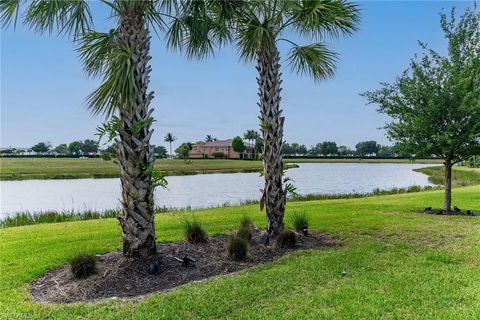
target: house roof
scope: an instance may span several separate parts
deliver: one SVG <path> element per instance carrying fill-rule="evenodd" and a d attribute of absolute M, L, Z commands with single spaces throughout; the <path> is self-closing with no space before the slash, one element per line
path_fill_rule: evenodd
<path fill-rule="evenodd" d="M 206 147 L 230 147 L 232 142 L 232 139 L 228 139 L 226 140 L 219 140 L 207 142 L 199 142 L 196 144 Z"/>
<path fill-rule="evenodd" d="M 232 145 L 232 139 L 228 139 L 224 140 L 219 140 L 207 142 L 200 141 L 195 144 L 196 146 L 207 147 L 216 147 L 214 148 L 222 147 L 224 148 L 233 146 Z M 255 146 L 247 142 L 244 142 L 245 146 L 248 147 L 252 147 Z"/>

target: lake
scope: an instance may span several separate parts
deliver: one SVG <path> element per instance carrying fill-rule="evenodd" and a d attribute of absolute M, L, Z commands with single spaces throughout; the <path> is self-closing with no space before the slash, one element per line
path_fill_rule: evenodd
<path fill-rule="evenodd" d="M 59 211 L 67 211 L 102 210 L 118 208 L 120 195 L 120 182 L 118 178 L 106 179 L 44 180 L 0 181 L 0 219 L 16 212 L 25 211 L 35 212 L 52 210 Z M 424 164 L 369 164 L 347 163 L 301 163 L 298 168 L 288 170 L 286 176 L 292 178 L 300 194 L 368 193 L 377 188 L 386 189 L 416 185 L 423 186 L 431 186 L 427 176 L 413 171 L 413 169 L 429 166 Z M 167 177 L 169 190 L 157 189 L 155 197 L 156 206 L 178 208 L 202 208 L 230 204 L 236 204 L 249 200 L 258 200 L 260 196 L 260 190 L 263 185 L 263 180 L 258 173 L 236 173 L 232 174 L 205 174 Z"/>

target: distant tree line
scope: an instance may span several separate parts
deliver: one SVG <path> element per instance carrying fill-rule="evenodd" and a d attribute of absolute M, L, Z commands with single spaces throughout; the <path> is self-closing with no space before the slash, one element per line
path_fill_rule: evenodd
<path fill-rule="evenodd" d="M 358 156 L 394 157 L 411 158 L 412 154 L 403 151 L 395 145 L 391 146 L 383 146 L 372 140 L 369 141 L 364 141 L 357 143 L 354 150 L 344 145 L 337 146 L 336 142 L 332 141 L 326 141 L 320 142 L 309 148 L 306 145 L 297 143 L 284 143 L 282 150 L 283 155 L 288 156 L 343 156 L 347 157 Z"/>
<path fill-rule="evenodd" d="M 111 156 L 116 154 L 116 145 L 114 144 L 101 148 L 98 141 L 90 139 L 87 139 L 82 141 L 73 141 L 69 143 L 63 143 L 53 147 L 50 142 L 40 142 L 29 148 L 16 148 L 12 147 L 1 150 L 0 154 L 22 156 L 22 155 L 53 156 L 59 155 L 60 156 L 97 156 L 101 155 L 103 159 L 108 159 L 109 157 L 104 155 L 109 155 Z M 154 152 L 157 158 L 167 158 L 167 149 L 163 146 L 154 146 Z"/>

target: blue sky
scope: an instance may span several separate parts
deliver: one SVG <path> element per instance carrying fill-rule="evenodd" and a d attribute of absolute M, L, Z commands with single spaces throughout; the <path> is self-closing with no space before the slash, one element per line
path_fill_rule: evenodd
<path fill-rule="evenodd" d="M 390 144 L 383 131 L 379 129 L 388 119 L 376 112 L 374 106 L 365 106 L 365 100 L 358 94 L 377 88 L 380 82 L 390 82 L 406 68 L 413 54 L 420 51 L 416 40 L 428 42 L 431 47 L 444 52 L 446 45 L 439 26 L 439 11 L 448 11 L 454 6 L 461 12 L 474 2 L 409 2 L 358 2 L 362 10 L 360 30 L 353 37 L 334 41 L 329 45 L 341 55 L 335 77 L 321 83 L 315 83 L 311 79 L 291 74 L 285 63 L 282 105 L 286 117 L 285 138 L 288 142 L 300 142 L 308 146 L 327 139 L 352 147 L 359 141 L 372 139 L 384 144 Z M 1 32 L 1 147 L 28 147 L 40 141 L 49 141 L 54 145 L 80 139 L 93 138 L 96 126 L 105 120 L 100 116 L 93 116 L 85 107 L 85 97 L 98 85 L 98 80 L 86 78 L 69 39 L 62 37 L 35 34 L 19 24 L 14 32 L 12 28 Z M 208 133 L 221 139 L 241 135 L 245 130 L 258 128 L 257 91 L 254 64 L 240 62 L 234 48 L 225 48 L 206 61 L 190 61 L 177 53 L 165 50 L 162 39 L 153 37 L 151 88 L 157 96 L 152 103 L 156 120 L 152 144 L 165 144 L 162 139 L 168 131 L 178 137 L 178 142 L 202 140 Z M 109 28 L 107 23 L 97 25 L 99 30 Z M 96 11 L 102 17 L 106 12 Z M 93 10 L 99 10 L 96 2 Z"/>

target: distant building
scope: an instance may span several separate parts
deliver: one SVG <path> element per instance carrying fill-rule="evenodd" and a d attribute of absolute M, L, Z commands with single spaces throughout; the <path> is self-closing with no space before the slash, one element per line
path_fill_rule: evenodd
<path fill-rule="evenodd" d="M 216 158 L 239 159 L 256 159 L 255 150 L 254 146 L 248 143 L 244 143 L 246 148 L 244 152 L 240 153 L 233 150 L 232 143 L 232 139 L 225 140 L 219 140 L 208 142 L 199 141 L 193 145 L 189 153 L 189 158 Z"/>

